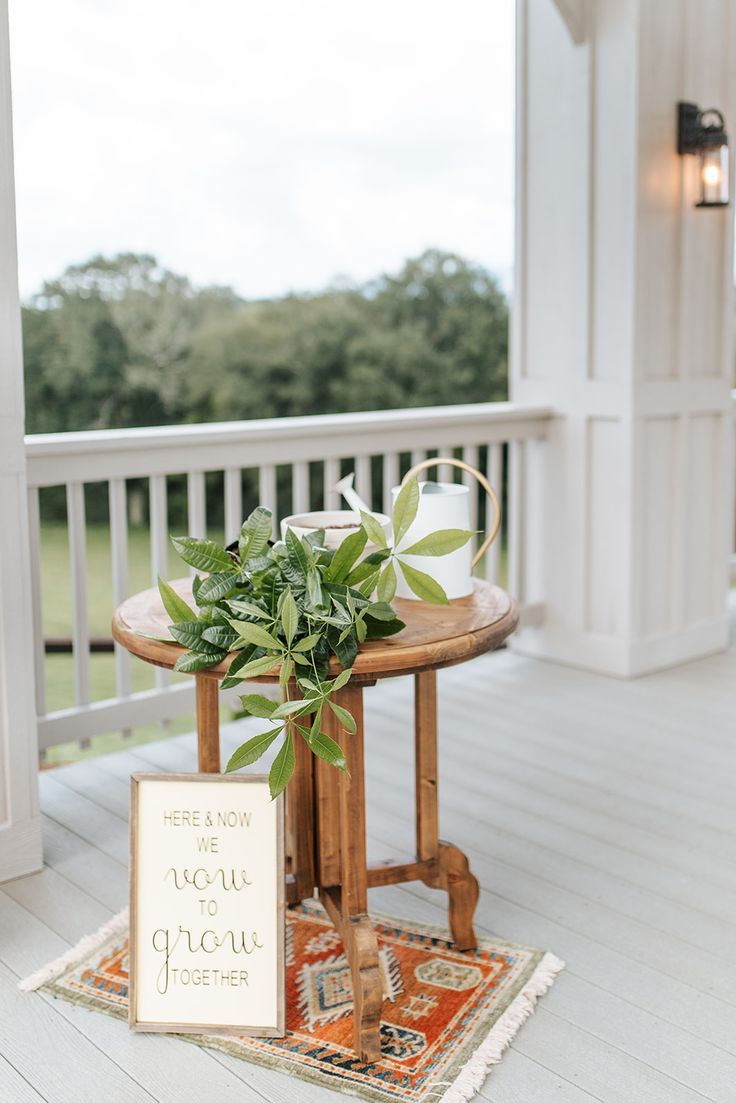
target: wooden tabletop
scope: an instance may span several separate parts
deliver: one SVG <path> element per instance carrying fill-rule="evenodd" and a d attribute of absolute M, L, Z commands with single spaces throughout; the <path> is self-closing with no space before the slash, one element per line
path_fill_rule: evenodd
<path fill-rule="evenodd" d="M 388 638 L 364 643 L 353 667 L 354 677 L 367 680 L 434 669 L 459 663 L 496 648 L 514 631 L 518 623 L 517 606 L 504 590 L 487 582 L 475 580 L 473 594 L 440 606 L 414 600 L 396 599 L 393 603 L 399 617 L 407 625 L 402 631 Z M 155 665 L 170 668 L 185 651 L 180 645 L 149 638 L 166 635 L 170 619 L 165 611 L 157 588 L 152 588 L 130 597 L 116 611 L 112 624 L 113 637 L 131 653 Z M 175 580 L 171 585 L 187 602 L 192 602 L 191 578 Z M 223 678 L 233 655 L 202 673 L 212 677 Z M 278 666 L 273 673 L 252 681 L 275 681 L 278 676 Z M 333 675 L 341 669 L 334 656 L 330 668 Z"/>

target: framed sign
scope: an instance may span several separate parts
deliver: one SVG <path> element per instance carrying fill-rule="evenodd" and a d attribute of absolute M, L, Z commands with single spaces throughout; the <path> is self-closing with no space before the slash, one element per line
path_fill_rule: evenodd
<path fill-rule="evenodd" d="M 129 1024 L 132 1030 L 195 1033 L 227 1033 L 267 1037 L 284 1035 L 284 870 L 282 797 L 272 802 L 265 775 L 135 774 L 131 776 L 130 935 L 130 983 Z"/>

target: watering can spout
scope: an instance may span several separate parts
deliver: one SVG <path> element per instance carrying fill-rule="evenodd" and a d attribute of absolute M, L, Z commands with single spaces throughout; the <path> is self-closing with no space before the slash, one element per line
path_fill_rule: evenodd
<path fill-rule="evenodd" d="M 372 513 L 371 507 L 365 502 L 354 488 L 354 473 L 352 472 L 339 480 L 334 486 L 334 490 L 342 496 L 352 510 L 359 512 Z"/>

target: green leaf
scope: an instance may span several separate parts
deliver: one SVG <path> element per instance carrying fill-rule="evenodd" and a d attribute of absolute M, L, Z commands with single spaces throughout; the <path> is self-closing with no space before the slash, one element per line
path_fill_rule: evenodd
<path fill-rule="evenodd" d="M 347 669 L 352 667 L 357 656 L 358 648 L 357 638 L 353 629 L 350 629 L 347 636 L 343 641 L 337 634 L 330 633 L 329 638 L 331 649 L 337 657 L 342 667 Z"/>
<path fill-rule="evenodd" d="M 397 547 L 416 517 L 420 499 L 420 491 L 418 479 L 414 477 L 403 485 L 394 504 L 392 518 L 394 547 Z"/>
<path fill-rule="evenodd" d="M 308 553 L 302 542 L 292 529 L 287 528 L 285 539 L 285 543 L 289 559 L 292 564 L 305 578 L 312 563 L 311 551 Z"/>
<path fill-rule="evenodd" d="M 223 653 L 223 648 L 206 640 L 204 636 L 206 626 L 196 621 L 169 625 L 169 631 L 175 641 L 190 650 L 211 655 Z"/>
<path fill-rule="evenodd" d="M 357 726 L 352 714 L 343 707 L 328 699 L 327 703 L 342 725 L 350 734 L 355 734 L 357 730 Z"/>
<path fill-rule="evenodd" d="M 296 642 L 291 649 L 292 653 L 303 653 L 312 649 L 317 643 L 321 637 L 321 633 L 313 633 Z"/>
<path fill-rule="evenodd" d="M 249 516 L 242 526 L 239 541 L 239 556 L 242 563 L 261 555 L 266 548 L 272 532 L 272 512 L 263 506 L 258 506 Z"/>
<path fill-rule="evenodd" d="M 368 618 L 366 622 L 367 626 L 367 639 L 370 640 L 386 638 L 399 632 L 406 627 L 405 623 L 397 618 L 390 621 L 376 621 Z"/>
<path fill-rule="evenodd" d="M 178 658 L 173 668 L 175 672 L 191 673 L 195 673 L 216 665 L 226 656 L 226 652 L 220 652 L 216 654 L 206 654 L 190 651 Z"/>
<path fill-rule="evenodd" d="M 299 614 L 296 602 L 290 589 L 287 589 L 282 596 L 280 618 L 287 644 L 291 645 L 297 630 L 299 622 Z"/>
<path fill-rule="evenodd" d="M 384 568 L 380 576 L 376 591 L 379 601 L 390 603 L 393 599 L 396 593 L 397 581 L 395 569 L 392 561 L 389 561 Z"/>
<path fill-rule="evenodd" d="M 400 567 L 407 583 L 415 595 L 425 601 L 435 604 L 447 604 L 448 600 L 443 588 L 430 575 L 418 570 L 399 560 Z"/>
<path fill-rule="evenodd" d="M 273 619 L 268 612 L 253 603 L 243 599 L 231 599 L 228 603 L 229 608 L 234 612 L 241 613 L 247 616 L 252 616 L 257 618 L 271 621 Z"/>
<path fill-rule="evenodd" d="M 329 582 L 343 582 L 365 548 L 368 541 L 368 533 L 361 527 L 356 532 L 352 533 L 343 540 L 336 551 L 325 573 L 325 579 Z"/>
<path fill-rule="evenodd" d="M 203 579 L 198 591 L 198 603 L 215 603 L 226 597 L 235 587 L 237 578 L 231 573 L 216 572 L 209 575 Z"/>
<path fill-rule="evenodd" d="M 222 547 L 211 540 L 188 537 L 171 537 L 172 544 L 183 561 L 198 570 L 206 572 L 218 572 L 233 573 L 237 570 L 235 564 L 227 551 Z"/>
<path fill-rule="evenodd" d="M 247 650 L 235 655 L 229 665 L 227 673 L 220 684 L 221 689 L 229 689 L 240 683 L 243 679 L 239 673 L 245 665 L 249 662 L 252 651 L 252 647 L 248 647 Z"/>
<path fill-rule="evenodd" d="M 286 737 L 282 746 L 275 758 L 269 773 L 269 786 L 272 799 L 276 798 L 285 788 L 294 772 L 295 760 L 292 732 L 287 732 Z"/>
<path fill-rule="evenodd" d="M 243 639 L 256 646 L 283 652 L 283 645 L 278 639 L 259 625 L 244 621 L 228 618 L 231 626 L 236 633 Z"/>
<path fill-rule="evenodd" d="M 273 713 L 273 717 L 279 719 L 289 717 L 296 713 L 301 713 L 306 714 L 312 711 L 313 706 L 309 702 L 302 699 L 287 701 L 279 705 Z"/>
<path fill-rule="evenodd" d="M 243 642 L 239 636 L 228 627 L 221 625 L 211 625 L 205 629 L 201 638 L 227 652 L 244 646 Z"/>
<path fill-rule="evenodd" d="M 271 655 L 267 655 L 252 660 L 247 663 L 239 670 L 240 681 L 265 675 L 273 671 L 279 662 L 278 658 Z"/>
<path fill-rule="evenodd" d="M 328 607 L 328 602 L 323 592 L 319 572 L 313 568 L 309 568 L 307 575 L 307 595 L 309 602 L 313 609 L 318 610 L 326 610 Z"/>
<path fill-rule="evenodd" d="M 166 581 L 158 577 L 158 589 L 165 609 L 171 619 L 175 623 L 196 621 L 196 614 Z"/>
<path fill-rule="evenodd" d="M 345 669 L 336 677 L 332 683 L 332 691 L 334 692 L 344 687 L 349 680 L 352 674 L 352 668 Z"/>
<path fill-rule="evenodd" d="M 229 760 L 224 772 L 229 773 L 248 765 L 260 758 L 271 745 L 284 728 L 280 726 L 255 736 L 237 748 Z"/>
<path fill-rule="evenodd" d="M 313 735 L 306 733 L 301 729 L 312 751 L 321 759 L 343 771 L 347 770 L 344 754 L 338 743 L 320 729 Z"/>
<path fill-rule="evenodd" d="M 395 619 L 396 615 L 395 611 L 391 605 L 382 601 L 378 601 L 367 607 L 365 611 L 365 615 L 374 619 L 384 621 L 390 621 Z"/>
<path fill-rule="evenodd" d="M 371 514 L 361 510 L 360 513 L 362 525 L 372 543 L 376 545 L 380 548 L 387 548 L 387 543 L 386 534 L 383 527 L 375 517 Z"/>
<path fill-rule="evenodd" d="M 304 534 L 303 539 L 313 551 L 324 550 L 325 544 L 325 529 L 318 529 Z"/>
<path fill-rule="evenodd" d="M 244 711 L 250 715 L 265 718 L 270 718 L 277 708 L 278 703 L 260 694 L 247 694 L 240 697 L 241 703 Z"/>
<path fill-rule="evenodd" d="M 320 730 L 324 705 L 323 701 L 319 706 L 313 717 L 312 724 L 310 730 L 307 734 L 307 737 L 310 743 L 316 736 Z M 299 726 L 303 733 L 304 729 Z"/>
<path fill-rule="evenodd" d="M 279 673 L 279 683 L 282 689 L 284 690 L 292 675 L 294 667 L 294 661 L 290 658 L 285 658 L 281 665 Z"/>
<path fill-rule="evenodd" d="M 358 589 L 362 596 L 369 600 L 378 582 L 380 572 L 376 569 L 372 574 L 367 577 L 364 581 L 360 583 Z"/>
<path fill-rule="evenodd" d="M 380 564 L 390 557 L 391 553 L 390 549 L 381 549 L 371 553 L 362 560 L 350 573 L 346 581 L 348 586 L 355 586 L 360 582 L 376 573 Z"/>
<path fill-rule="evenodd" d="M 475 535 L 473 531 L 461 529 L 442 529 L 427 535 L 409 547 L 401 549 L 401 555 L 407 555 L 434 556 L 438 557 L 446 555 L 462 547 Z"/>

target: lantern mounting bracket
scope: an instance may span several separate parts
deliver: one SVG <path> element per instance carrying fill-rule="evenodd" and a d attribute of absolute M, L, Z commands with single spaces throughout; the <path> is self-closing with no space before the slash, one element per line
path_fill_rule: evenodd
<path fill-rule="evenodd" d="M 716 147 L 727 143 L 724 117 L 718 109 L 712 107 L 702 111 L 696 104 L 681 101 L 678 105 L 678 139 L 677 148 L 680 155 L 700 153 L 704 149 Z M 713 122 L 707 122 L 711 117 Z"/>

